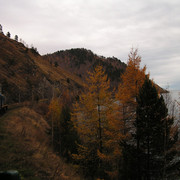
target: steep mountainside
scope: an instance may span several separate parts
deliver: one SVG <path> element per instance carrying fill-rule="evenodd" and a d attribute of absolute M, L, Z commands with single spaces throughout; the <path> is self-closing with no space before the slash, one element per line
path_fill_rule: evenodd
<path fill-rule="evenodd" d="M 58 51 L 52 54 L 48 54 L 44 56 L 43 57 L 51 63 L 64 68 L 64 69 L 77 75 L 84 80 L 87 76 L 87 71 L 92 71 L 95 66 L 99 64 L 103 66 L 108 77 L 111 81 L 111 85 L 114 87 L 118 87 L 117 86 L 120 81 L 120 75 L 125 71 L 126 65 L 126 64 L 122 62 L 118 59 L 114 57 L 112 58 L 106 58 L 102 56 L 99 56 L 93 53 L 92 51 L 88 50 L 81 48 L 83 49 L 73 49 L 62 51 Z"/>
<path fill-rule="evenodd" d="M 99 56 L 93 53 L 92 51 L 81 48 L 82 49 L 78 48 L 76 49 L 64 50 L 58 51 L 52 54 L 48 54 L 43 56 L 43 58 L 47 60 L 50 64 L 54 64 L 61 67 L 66 70 L 78 76 L 79 76 L 84 82 L 87 76 L 87 72 L 93 70 L 95 66 L 99 64 L 103 66 L 106 73 L 110 79 L 112 89 L 118 87 L 118 85 L 121 81 L 121 74 L 123 74 L 125 70 L 127 65 L 118 59 L 114 57 L 110 58 L 106 58 L 102 56 Z M 165 93 L 168 92 L 156 84 L 155 85 L 159 93 Z"/>
<path fill-rule="evenodd" d="M 45 60 L 40 56 L 36 50 L 32 49 L 26 48 L 23 44 L 9 38 L 0 33 L 0 83 L 2 86 L 8 102 L 14 102 L 27 100 L 44 98 L 52 96 L 54 94 L 59 92 L 59 89 L 63 90 L 64 89 L 70 89 L 72 93 L 77 93 L 79 88 L 83 86 L 82 80 L 77 76 L 71 74 L 60 67 L 56 67 Z"/>
<path fill-rule="evenodd" d="M 22 179 L 31 180 L 45 180 L 49 179 L 58 180 L 75 180 L 82 179 L 77 174 L 74 168 L 69 164 L 67 164 L 53 151 L 50 140 L 50 137 L 47 133 L 50 128 L 47 122 L 43 117 L 43 116 L 31 109 L 27 106 L 28 107 L 21 107 L 8 111 L 4 116 L 0 116 L 0 155 L 0 170 L 4 171 L 12 169 L 18 170 Z M 35 107 L 37 111 L 38 107 Z"/>
<path fill-rule="evenodd" d="M 27 48 L 21 43 L 11 39 L 0 33 L 0 83 L 3 88 L 3 92 L 6 96 L 8 103 L 14 102 L 18 102 L 28 100 L 36 100 L 46 98 L 50 98 L 55 95 L 60 96 L 63 91 L 69 89 L 73 96 L 78 94 L 82 88 L 84 83 L 87 76 L 87 72 L 93 70 L 95 66 L 99 64 L 103 66 L 110 80 L 112 88 L 116 88 L 121 80 L 120 77 L 126 68 L 126 64 L 114 57 L 112 58 L 105 58 L 105 57 L 96 55 L 92 51 L 84 49 L 73 49 L 62 51 L 58 51 L 52 54 L 42 56 L 33 48 Z"/>

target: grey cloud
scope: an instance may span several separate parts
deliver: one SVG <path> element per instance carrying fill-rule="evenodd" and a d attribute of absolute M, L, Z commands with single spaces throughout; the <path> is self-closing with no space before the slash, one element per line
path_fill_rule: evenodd
<path fill-rule="evenodd" d="M 167 0 L 151 0 L 147 1 L 141 0 L 85 0 L 38 0 L 34 1 L 18 0 L 15 1 L 11 0 L 0 0 L 0 15 L 1 23 L 6 31 L 11 31 L 19 35 L 29 44 L 33 43 L 38 49 L 41 54 L 50 53 L 62 49 L 68 49 L 74 47 L 84 47 L 92 50 L 97 54 L 107 56 L 116 56 L 126 62 L 129 52 L 131 47 L 139 47 L 139 52 L 142 57 L 142 65 L 146 64 L 153 78 L 162 86 L 168 82 L 172 84 L 172 88 L 178 87 L 180 90 L 179 78 L 180 72 L 176 69 L 180 67 L 180 51 L 180 18 L 179 14 L 180 10 L 180 0 L 175 0 L 171 1 Z M 172 67 L 174 70 L 169 71 Z"/>

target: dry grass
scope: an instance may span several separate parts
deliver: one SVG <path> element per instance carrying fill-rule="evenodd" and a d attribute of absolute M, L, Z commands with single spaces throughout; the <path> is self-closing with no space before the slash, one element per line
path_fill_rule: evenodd
<path fill-rule="evenodd" d="M 52 180 L 61 179 L 81 179 L 76 173 L 73 169 L 73 165 L 68 165 L 58 156 L 53 152 L 50 146 L 49 135 L 45 132 L 50 128 L 46 121 L 42 117 L 34 111 L 26 107 L 14 109 L 0 119 L 1 121 L 0 127 L 3 129 L 3 134 L 0 138 L 1 138 L 0 153 L 4 156 L 0 158 L 0 169 L 6 170 L 9 169 L 17 169 L 25 179 L 48 179 L 46 180 L 54 179 Z"/>
<path fill-rule="evenodd" d="M 32 88 L 35 94 L 41 98 L 41 94 L 42 88 L 45 93 L 46 91 L 46 96 L 50 94 L 51 89 L 54 88 L 54 85 L 57 81 L 59 84 L 59 89 L 69 89 L 77 95 L 78 88 L 83 86 L 83 82 L 79 77 L 75 75 L 70 72 L 65 71 L 62 67 L 55 67 L 52 65 L 40 55 L 34 52 L 30 49 L 25 47 L 22 43 L 17 42 L 14 40 L 8 38 L 0 33 L 0 83 L 3 84 L 5 93 L 7 98 L 10 102 L 16 102 L 19 100 L 18 97 L 19 93 L 21 96 L 21 101 L 29 100 L 32 94 L 31 89 Z"/>
<path fill-rule="evenodd" d="M 57 67 L 52 66 L 54 65 L 50 65 L 50 63 L 42 58 L 43 57 L 38 57 L 40 58 L 36 58 L 35 62 L 37 66 L 41 69 L 43 73 L 50 77 L 50 79 L 54 79 L 53 80 L 62 82 L 65 86 L 68 86 L 67 79 L 68 78 L 82 86 L 84 86 L 84 85 L 83 81 L 79 77 L 64 70 L 60 67 L 59 66 Z"/>

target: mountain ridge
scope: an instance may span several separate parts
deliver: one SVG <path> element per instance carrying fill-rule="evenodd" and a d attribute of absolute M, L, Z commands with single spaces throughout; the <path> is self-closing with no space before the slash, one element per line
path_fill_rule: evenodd
<path fill-rule="evenodd" d="M 0 82 L 3 88 L 3 93 L 6 95 L 8 102 L 15 102 L 28 100 L 46 98 L 44 97 L 52 96 L 53 92 L 52 92 L 54 88 L 63 89 L 69 89 L 74 92 L 76 95 L 80 87 L 83 87 L 83 81 L 77 76 L 71 74 L 60 67 L 57 68 L 42 58 L 36 50 L 32 48 L 31 49 L 26 47 L 21 43 L 11 39 L 7 37 L 0 33 L 0 74 L 1 74 L 0 78 Z"/>
<path fill-rule="evenodd" d="M 51 54 L 41 56 L 38 52 L 36 48 L 29 48 L 25 47 L 23 43 L 19 42 L 8 37 L 0 33 L 0 78 L 0 83 L 3 88 L 3 92 L 7 98 L 7 103 L 19 102 L 42 99 L 47 98 L 51 99 L 54 95 L 57 96 L 61 96 L 62 92 L 68 90 L 72 95 L 74 97 L 78 96 L 80 92 L 83 89 L 89 70 L 91 73 L 96 65 L 102 65 L 110 81 L 111 90 L 117 89 L 119 84 L 121 81 L 121 76 L 124 72 L 126 68 L 126 64 L 118 59 L 114 57 L 109 57 L 99 56 L 95 54 L 90 50 L 82 48 L 77 48 L 66 50 L 57 51 Z M 156 87 L 161 90 L 160 91 L 164 90 L 158 86 Z"/>
<path fill-rule="evenodd" d="M 84 80 L 87 78 L 87 72 L 91 72 L 93 71 L 95 66 L 98 65 L 102 65 L 105 71 L 105 72 L 110 80 L 112 88 L 117 88 L 118 85 L 121 80 L 120 78 L 121 74 L 125 71 L 126 67 L 126 64 L 118 59 L 114 57 L 109 57 L 99 56 L 95 54 L 90 50 L 89 50 L 82 48 L 74 48 L 70 49 L 64 50 L 53 52 L 55 53 L 45 55 L 42 57 L 51 63 L 55 63 L 62 67 L 66 70 L 73 73 L 78 76 Z"/>

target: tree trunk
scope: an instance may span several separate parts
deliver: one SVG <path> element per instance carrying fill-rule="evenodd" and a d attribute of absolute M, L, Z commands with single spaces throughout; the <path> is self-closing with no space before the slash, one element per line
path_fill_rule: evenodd
<path fill-rule="evenodd" d="M 101 121 L 101 112 L 99 102 L 98 104 L 98 116 L 99 130 L 99 150 L 102 154 L 102 134 Z M 97 100 L 99 101 L 99 99 Z"/>

